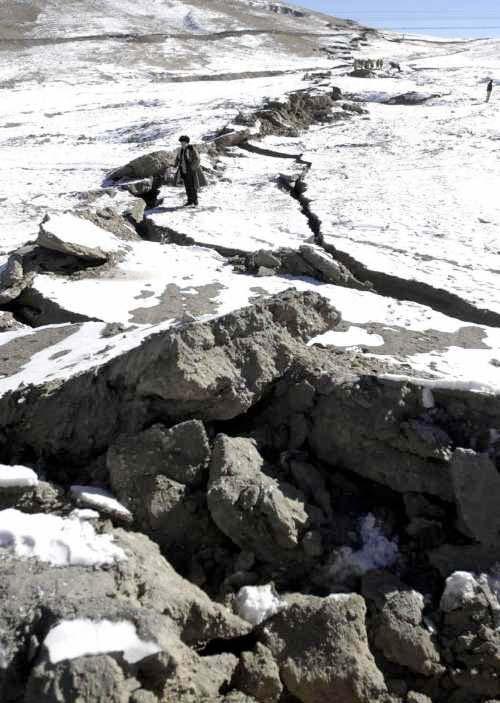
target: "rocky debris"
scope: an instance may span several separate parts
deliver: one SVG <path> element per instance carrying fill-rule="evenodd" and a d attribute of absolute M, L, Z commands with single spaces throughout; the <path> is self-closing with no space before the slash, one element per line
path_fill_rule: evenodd
<path fill-rule="evenodd" d="M 237 116 L 234 122 L 241 125 L 258 127 L 258 134 L 252 134 L 253 138 L 270 134 L 285 136 L 298 136 L 300 129 L 307 129 L 312 123 L 327 123 L 335 120 L 332 111 L 334 103 L 340 99 L 342 94 L 339 88 L 333 86 L 329 93 L 316 92 L 308 88 L 290 93 L 286 100 L 268 100 L 258 109 L 249 115 L 242 113 Z M 250 137 L 250 131 L 247 135 L 243 142 Z"/>
<path fill-rule="evenodd" d="M 337 88 L 332 88 L 331 94 L 317 93 L 306 90 L 291 93 L 286 101 L 271 100 L 266 102 L 262 107 L 255 112 L 255 117 L 260 123 L 260 135 L 272 134 L 286 136 L 298 136 L 299 130 L 308 128 L 312 123 L 328 123 L 332 121 L 332 109 L 335 101 L 339 99 L 339 92 Z"/>
<path fill-rule="evenodd" d="M 471 446 L 480 441 L 484 427 L 494 427 L 500 425 L 500 410 L 494 396 L 443 389 L 435 391 L 436 407 L 430 410 L 424 406 L 421 388 L 409 382 L 381 378 L 372 363 L 372 373 L 363 369 L 364 361 L 357 357 L 358 369 L 352 363 L 344 367 L 345 357 L 338 353 L 323 356 L 323 367 L 313 369 L 298 362 L 268 404 L 262 415 L 262 420 L 271 429 L 273 447 L 287 450 L 292 419 L 298 412 L 294 396 L 295 388 L 305 383 L 315 391 L 313 397 L 301 411 L 305 416 L 308 430 L 306 439 L 315 457 L 331 467 L 347 469 L 403 494 L 412 493 L 426 494 L 450 502 L 456 500 L 452 472 L 454 448 Z"/>
<path fill-rule="evenodd" d="M 306 244 L 300 246 L 298 250 L 283 248 L 276 250 L 259 250 L 254 253 L 243 256 L 234 257 L 233 264 L 236 270 L 253 273 L 259 276 L 282 274 L 288 274 L 296 276 L 308 276 L 327 283 L 358 289 L 369 289 L 369 284 L 362 283 L 355 278 L 345 266 L 337 262 L 326 252 L 316 245 Z"/>
<path fill-rule="evenodd" d="M 372 606 L 374 611 L 369 627 L 370 633 L 374 646 L 381 651 L 386 659 L 408 669 L 418 675 L 429 677 L 436 676 L 445 670 L 441 665 L 439 652 L 433 639 L 423 623 L 424 600 L 421 594 L 406 587 L 397 577 L 385 572 L 371 572 L 363 578 L 362 592 L 365 598 Z"/>
<path fill-rule="evenodd" d="M 95 210 L 84 210 L 79 213 L 83 218 L 92 223 L 101 229 L 110 233 L 118 239 L 126 242 L 131 241 L 141 241 L 135 227 L 143 221 L 146 204 L 143 199 L 137 198 L 129 198 L 128 201 L 121 206 L 107 206 L 100 207 Z M 118 208 L 123 211 L 119 212 Z"/>
<path fill-rule="evenodd" d="M 122 436 L 110 446 L 107 455 L 107 465 L 110 483 L 115 494 L 132 513 L 137 527 L 143 532 L 151 536 L 162 548 L 174 565 L 183 571 L 189 572 L 193 559 L 202 551 L 225 546 L 225 539 L 213 522 L 207 509 L 205 485 L 208 479 L 208 467 L 211 451 L 206 432 L 201 422 L 193 420 L 179 424 L 169 429 L 161 425 L 156 425 L 139 434 Z"/>
<path fill-rule="evenodd" d="M 419 105 L 425 103 L 434 98 L 441 97 L 437 94 L 420 93 L 415 91 L 411 91 L 400 95 L 394 96 L 385 101 L 385 104 L 392 105 Z"/>
<path fill-rule="evenodd" d="M 350 112 L 360 115 L 370 114 L 369 113 L 369 111 L 360 105 L 356 103 L 343 103 L 341 108 L 345 111 Z"/>
<path fill-rule="evenodd" d="M 235 438 L 219 435 L 215 441 L 210 469 L 207 498 L 208 506 L 212 517 L 218 528 L 242 549 L 254 553 L 260 559 L 277 567 L 282 563 L 293 561 L 295 569 L 301 561 L 303 568 L 308 569 L 308 544 L 314 535 L 310 533 L 313 521 L 303 495 L 291 485 L 266 475 L 264 462 L 251 440 Z"/>
<path fill-rule="evenodd" d="M 80 465 L 106 449 L 119 433 L 131 434 L 156 421 L 164 419 L 171 424 L 190 418 L 205 420 L 228 420 L 246 412 L 261 399 L 301 355 L 311 359 L 316 355 L 303 342 L 335 326 L 341 316 L 322 297 L 313 292 L 286 291 L 262 302 L 202 324 L 192 323 L 149 337 L 139 346 L 105 364 L 71 377 L 61 383 L 32 387 L 27 391 L 14 391 L 0 400 L 0 420 L 4 428 L 2 451 L 12 456 L 29 449 L 37 455 L 53 457 L 56 465 L 70 461 Z M 17 403 L 15 398 L 22 396 L 27 402 Z"/>
<path fill-rule="evenodd" d="M 24 258 L 26 253 L 30 250 L 28 246 L 17 251 L 10 255 L 6 263 L 0 270 L 0 305 L 5 305 L 10 303 L 15 300 L 26 287 L 29 286 L 33 279 L 33 273 L 29 271 L 25 265 Z"/>
<path fill-rule="evenodd" d="M 308 72 L 304 74 L 303 79 L 305 81 L 321 82 L 330 79 L 332 75 L 332 71 L 316 71 L 314 72 Z"/>
<path fill-rule="evenodd" d="M 160 555 L 157 547 L 144 536 L 116 530 L 112 533 L 127 555 L 127 560 L 118 562 L 105 570 L 74 566 L 55 569 L 47 564 L 5 555 L 2 561 L 0 584 L 4 599 L 0 622 L 1 661 L 0 670 L 0 689 L 2 700 L 15 700 L 16 695 L 31 703 L 77 700 L 88 702 L 114 700 L 121 701 L 134 690 L 144 687 L 180 701 L 197 701 L 202 695 L 216 697 L 221 687 L 232 678 L 238 660 L 230 654 L 202 659 L 194 650 L 213 640 L 237 638 L 247 633 L 250 627 L 222 607 L 212 602 L 204 593 L 180 577 Z M 126 643 L 121 637 L 100 636 L 99 656 L 83 656 L 93 654 L 92 645 L 85 637 L 73 636 L 67 644 L 62 640 L 62 660 L 57 655 L 55 636 L 49 637 L 55 626 L 67 623 L 73 628 L 104 626 L 106 632 L 122 622 L 129 631 L 133 626 L 141 644 L 127 656 Z M 186 696 L 189 687 L 194 687 L 193 698 Z M 105 698 L 106 693 L 112 691 L 113 698 Z M 154 703 L 160 699 L 155 693 Z"/>
<path fill-rule="evenodd" d="M 157 176 L 163 176 L 167 168 L 175 166 L 176 150 L 158 151 L 143 155 L 133 160 L 124 166 L 114 171 L 108 175 L 109 180 L 120 185 L 124 181 L 141 181 L 141 185 L 131 184 L 132 189 L 131 192 L 138 195 L 143 193 L 139 192 L 145 184 L 145 179 L 149 179 Z"/>
<path fill-rule="evenodd" d="M 477 697 L 489 697 L 497 695 L 500 688 L 500 605 L 498 601 L 498 595 L 491 590 L 487 577 L 483 576 L 477 579 L 471 574 L 457 572 L 448 579 L 441 601 L 442 620 L 440 632 L 443 649 L 443 656 L 448 665 L 449 676 L 451 684 L 472 698 Z"/>
<path fill-rule="evenodd" d="M 132 182 L 113 188 L 107 188 L 103 191 L 106 197 L 103 198 L 105 205 L 96 209 L 96 214 L 101 216 L 101 223 L 97 223 L 105 229 L 107 228 L 118 236 L 125 230 L 121 226 L 119 231 L 115 223 L 115 217 L 124 218 L 133 225 L 130 229 L 130 238 L 135 231 L 135 227 L 143 221 L 145 208 L 145 204 L 144 199 L 140 196 L 150 191 L 152 186 L 152 179 L 143 179 L 145 180 Z M 112 220 L 112 229 L 106 221 Z"/>
<path fill-rule="evenodd" d="M 18 322 L 12 313 L 5 311 L 0 311 L 0 333 L 7 331 L 12 331 L 17 330 L 22 328 L 22 323 Z M 2 284 L 0 278 L 0 289 Z M 0 299 L 2 294 L 0 293 Z"/>
<path fill-rule="evenodd" d="M 71 214 L 63 214 L 54 216 L 47 215 L 41 223 L 37 243 L 42 248 L 89 261 L 104 262 L 119 255 L 123 249 L 123 244 L 115 237 L 96 225 L 89 219 L 79 218 Z"/>
<path fill-rule="evenodd" d="M 288 606 L 268 621 L 259 636 L 262 642 L 270 650 L 278 665 L 282 682 L 288 691 L 302 703 L 329 703 L 333 700 L 343 703 L 371 703 L 382 700 L 387 691 L 383 676 L 377 667 L 369 648 L 365 622 L 366 608 L 362 598 L 354 593 L 320 598 L 311 596 L 293 595 L 288 598 Z"/>
<path fill-rule="evenodd" d="M 241 691 L 247 694 L 260 703 L 279 703 L 283 688 L 280 678 L 279 668 L 274 659 L 270 650 L 259 642 L 253 652 L 244 652 L 241 656 L 233 676 L 232 685 Z"/>

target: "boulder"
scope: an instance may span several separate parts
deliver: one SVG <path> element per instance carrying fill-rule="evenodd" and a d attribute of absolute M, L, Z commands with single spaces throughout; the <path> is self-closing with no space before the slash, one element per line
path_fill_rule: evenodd
<path fill-rule="evenodd" d="M 133 160 L 124 166 L 114 171 L 109 175 L 109 179 L 113 181 L 127 180 L 140 180 L 147 179 L 164 174 L 167 168 L 174 165 L 176 156 L 176 149 L 169 151 L 158 151 L 143 155 Z M 143 194 L 138 192 L 137 194 Z"/>
<path fill-rule="evenodd" d="M 255 553 L 259 559 L 275 564 L 292 559 L 298 560 L 300 552 L 304 550 L 302 541 L 311 523 L 303 495 L 290 485 L 266 475 L 264 462 L 252 440 L 219 435 L 215 440 L 208 484 L 207 502 L 212 518 L 221 531 L 243 550 Z"/>
<path fill-rule="evenodd" d="M 279 667 L 281 679 L 287 690 L 302 703 L 373 703 L 379 700 L 387 693 L 383 675 L 379 670 L 369 649 L 365 622 L 366 608 L 363 599 L 355 593 L 324 598 L 296 595 L 289 597 L 289 605 L 267 622 L 260 636 L 262 641 L 270 650 Z"/>
<path fill-rule="evenodd" d="M 487 454 L 478 454 L 471 450 L 457 448 L 454 453 L 451 464 L 451 473 L 459 520 L 457 526 L 460 530 L 480 543 L 487 546 L 500 547 L 500 514 L 498 510 L 500 503 L 500 474 L 492 461 Z"/>
<path fill-rule="evenodd" d="M 371 572 L 363 577 L 362 591 L 365 598 L 372 604 L 374 612 L 370 628 L 374 645 L 381 651 L 386 659 L 408 669 L 418 675 L 430 677 L 440 674 L 444 669 L 440 663 L 440 655 L 430 634 L 423 624 L 424 599 L 420 593 L 406 587 L 397 578 L 386 572 Z"/>
<path fill-rule="evenodd" d="M 124 245 L 119 239 L 87 219 L 81 218 L 69 213 L 58 215 L 47 215 L 40 225 L 40 231 L 38 236 L 37 243 L 42 248 L 79 258 L 99 262 L 104 262 L 119 254 Z"/>
<path fill-rule="evenodd" d="M 123 436 L 109 448 L 107 462 L 113 489 L 121 499 L 128 501 L 129 505 L 133 505 L 140 501 L 135 494 L 142 479 L 163 475 L 180 484 L 192 487 L 200 486 L 204 479 L 211 454 L 209 441 L 203 423 L 196 420 L 190 420 L 168 429 L 161 425 L 155 425 L 141 433 L 131 436 Z"/>
<path fill-rule="evenodd" d="M 366 288 L 366 285 L 358 281 L 344 265 L 334 260 L 329 254 L 319 247 L 311 245 L 302 245 L 299 249 L 300 254 L 308 264 L 320 273 L 320 279 L 328 283 L 362 289 Z"/>
<path fill-rule="evenodd" d="M 251 652 L 244 652 L 241 656 L 233 677 L 232 684 L 243 693 L 247 694 L 260 703 L 279 703 L 283 688 L 280 678 L 279 669 L 269 649 L 258 642 L 255 650 Z"/>
<path fill-rule="evenodd" d="M 33 274 L 26 268 L 24 259 L 27 253 L 31 250 L 30 247 L 23 247 L 10 255 L 6 263 L 0 269 L 0 305 L 5 305 L 10 303 L 20 296 L 23 290 L 30 285 L 33 279 Z"/>

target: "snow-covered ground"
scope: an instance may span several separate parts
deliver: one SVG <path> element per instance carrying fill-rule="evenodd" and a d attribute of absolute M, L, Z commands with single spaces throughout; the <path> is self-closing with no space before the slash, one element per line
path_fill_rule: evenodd
<path fill-rule="evenodd" d="M 306 71 L 331 69 L 320 90 L 339 86 L 348 100 L 367 107 L 369 114 L 315 127 L 295 138 L 267 137 L 259 145 L 285 154 L 302 154 L 312 165 L 306 176 L 312 211 L 319 216 L 325 242 L 348 254 L 370 270 L 421 282 L 456 295 L 478 308 L 500 313 L 500 202 L 496 196 L 500 134 L 496 90 L 490 104 L 484 104 L 486 78 L 500 70 L 499 41 L 449 41 L 364 32 L 355 26 L 333 25 L 320 15 L 277 15 L 260 2 L 205 2 L 121 3 L 103 1 L 84 21 L 80 2 L 64 15 L 57 1 L 40 14 L 15 23 L 4 21 L 3 38 L 9 40 L 0 54 L 2 114 L 0 125 L 2 226 L 0 256 L 36 237 L 40 219 L 72 209 L 88 191 L 98 191 L 107 172 L 149 151 L 173 148 L 182 132 L 199 141 L 270 98 L 281 98 L 312 83 L 303 80 Z M 1 333 L 0 350 L 10 364 L 0 371 L 0 392 L 66 377 L 100 365 L 138 344 L 148 335 L 175 326 L 184 316 L 201 320 L 241 307 L 257 297 L 292 287 L 318 290 L 342 312 L 342 327 L 315 341 L 388 358 L 402 373 L 497 392 L 500 388 L 500 330 L 446 316 L 423 305 L 295 277 L 279 276 L 257 277 L 235 273 L 222 256 L 205 247 L 216 246 L 247 251 L 299 246 L 312 236 L 299 204 L 277 186 L 278 175 L 297 176 L 304 167 L 294 160 L 250 153 L 236 148 L 220 159 L 225 169 L 200 196 L 200 209 L 187 211 L 178 207 L 184 197 L 179 190 L 163 188 L 163 205 L 147 214 L 157 225 L 194 238 L 200 246 L 186 247 L 126 241 L 124 259 L 98 276 L 64 277 L 46 273 L 35 276 L 34 289 L 63 309 L 99 321 L 53 328 L 54 336 L 48 343 L 42 329 Z M 385 67 L 370 78 L 350 77 L 354 58 L 385 58 Z M 386 105 L 386 99 L 413 91 L 435 96 L 422 105 Z M 104 324 L 110 321 L 134 326 L 109 337 Z M 140 42 L 109 35 L 126 34 L 143 37 Z M 401 63 L 402 73 L 389 69 L 388 60 Z M 72 227 L 72 241 L 81 235 Z M 268 32 L 279 26 L 282 35 Z"/>

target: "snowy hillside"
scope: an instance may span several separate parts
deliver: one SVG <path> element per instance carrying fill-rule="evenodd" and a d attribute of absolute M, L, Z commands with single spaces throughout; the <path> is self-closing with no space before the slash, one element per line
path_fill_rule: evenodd
<path fill-rule="evenodd" d="M 500 75 L 500 41 L 413 37 L 381 32 L 274 0 L 4 0 L 0 5 L 0 204 L 0 462 L 0 590 L 8 595 L 8 613 L 0 623 L 0 700 L 81 701 L 267 703 L 318 703 L 338 694 L 343 703 L 487 703 L 499 695 L 498 593 L 500 468 L 500 209 L 498 182 L 500 82 L 486 104 L 486 80 Z M 170 184 L 180 134 L 197 144 L 207 182 L 197 208 L 183 208 L 186 193 Z M 62 654 L 69 637 L 83 640 L 70 657 Z M 61 579 L 70 584 L 67 604 L 56 597 Z M 343 653 L 331 634 L 342 629 Z M 254 672 L 265 671 L 265 692 Z"/>

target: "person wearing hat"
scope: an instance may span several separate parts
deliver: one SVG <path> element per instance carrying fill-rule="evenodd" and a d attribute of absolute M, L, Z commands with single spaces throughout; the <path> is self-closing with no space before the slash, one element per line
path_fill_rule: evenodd
<path fill-rule="evenodd" d="M 190 144 L 190 139 L 188 135 L 184 135 L 179 138 L 181 146 L 178 150 L 175 163 L 176 171 L 174 182 L 175 185 L 180 185 L 183 181 L 186 191 L 187 199 L 186 206 L 198 206 L 198 192 L 199 188 L 208 185 L 200 165 L 200 157 L 198 152 L 194 146 Z"/>

